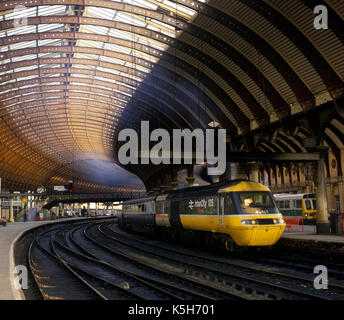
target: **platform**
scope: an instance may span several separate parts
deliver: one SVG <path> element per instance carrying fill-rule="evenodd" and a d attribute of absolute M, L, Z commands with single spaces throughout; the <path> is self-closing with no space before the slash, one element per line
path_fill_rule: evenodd
<path fill-rule="evenodd" d="M 0 227 L 0 276 L 0 300 L 6 300 L 23 299 L 20 293 L 13 289 L 11 283 L 11 277 L 10 270 L 13 269 L 13 245 L 23 232 L 32 228 L 42 225 L 54 222 L 56 221 L 38 221 L 36 222 L 23 222 L 7 223 L 7 227 Z"/>
<path fill-rule="evenodd" d="M 304 231 L 302 231 L 301 226 L 299 226 L 293 227 L 292 231 L 285 230 L 282 236 L 282 239 L 291 239 L 296 240 L 305 241 L 309 240 L 319 242 L 326 242 L 342 244 L 344 245 L 344 235 L 320 235 L 316 234 L 316 226 L 306 226 L 308 225 L 304 226 Z"/>
<path fill-rule="evenodd" d="M 15 290 L 11 283 L 14 275 L 10 272 L 14 267 L 14 255 L 13 246 L 17 239 L 26 231 L 33 228 L 44 225 L 52 223 L 60 223 L 74 221 L 78 220 L 89 219 L 89 218 L 78 217 L 76 218 L 71 218 L 58 220 L 38 221 L 23 222 L 7 223 L 7 226 L 5 227 L 0 226 L 0 295 L 0 300 L 21 300 L 25 299 L 20 290 Z M 96 218 L 90 218 L 92 219 L 98 219 Z M 106 218 L 104 217 L 98 217 L 101 218 Z"/>

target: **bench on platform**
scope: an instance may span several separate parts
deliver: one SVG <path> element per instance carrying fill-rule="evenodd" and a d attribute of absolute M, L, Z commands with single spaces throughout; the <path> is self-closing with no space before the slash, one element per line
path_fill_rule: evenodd
<path fill-rule="evenodd" d="M 284 219 L 286 223 L 286 229 L 287 227 L 289 231 L 292 231 L 292 227 L 295 226 L 299 226 L 301 223 L 302 227 L 302 231 L 304 231 L 304 229 L 303 218 L 299 217 L 285 217 Z"/>

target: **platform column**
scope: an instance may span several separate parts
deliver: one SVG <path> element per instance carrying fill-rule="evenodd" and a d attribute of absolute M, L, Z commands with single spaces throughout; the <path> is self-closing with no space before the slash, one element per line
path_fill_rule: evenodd
<path fill-rule="evenodd" d="M 194 177 L 187 177 L 186 179 L 188 187 L 192 187 L 194 183 L 195 179 Z"/>
<path fill-rule="evenodd" d="M 172 181 L 168 184 L 170 185 L 170 190 L 177 190 L 178 185 L 178 181 Z"/>
<path fill-rule="evenodd" d="M 340 203 L 340 211 L 343 215 L 344 213 L 344 190 L 343 181 L 339 181 L 338 184 L 339 197 Z"/>
<path fill-rule="evenodd" d="M 259 183 L 259 168 L 258 164 L 253 164 L 250 169 L 251 169 L 250 172 L 251 180 L 252 180 Z"/>
<path fill-rule="evenodd" d="M 13 213 L 13 199 L 11 196 L 10 203 L 10 213 L 9 222 L 14 222 Z"/>
<path fill-rule="evenodd" d="M 330 234 L 330 227 L 328 219 L 328 214 L 327 197 L 326 193 L 325 170 L 325 158 L 327 155 L 327 148 L 323 148 L 319 147 L 318 149 L 320 154 L 320 159 L 318 162 L 317 178 L 318 182 L 317 191 L 317 210 L 316 229 L 318 234 Z"/>
<path fill-rule="evenodd" d="M 335 208 L 335 200 L 334 198 L 332 185 L 329 183 L 327 183 L 326 186 L 327 197 L 328 203 L 327 201 L 328 207 L 328 211 L 331 212 L 333 208 L 334 210 Z"/>
<path fill-rule="evenodd" d="M 1 195 L 2 191 L 1 184 L 1 177 L 0 179 L 0 220 L 2 217 L 2 199 Z"/>

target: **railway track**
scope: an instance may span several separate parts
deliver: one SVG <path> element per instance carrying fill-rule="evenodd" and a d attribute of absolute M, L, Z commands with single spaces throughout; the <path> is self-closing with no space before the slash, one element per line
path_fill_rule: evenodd
<path fill-rule="evenodd" d="M 110 237 L 117 242 L 125 243 L 129 246 L 128 237 L 132 245 L 137 248 L 140 243 L 140 250 L 148 250 L 144 246 L 155 247 L 155 254 L 162 254 L 166 257 L 181 260 L 188 259 L 190 265 L 202 268 L 216 272 L 218 276 L 228 274 L 240 277 L 240 273 L 244 273 L 244 278 L 259 283 L 279 289 L 288 291 L 302 297 L 314 299 L 343 299 L 344 289 L 344 272 L 337 269 L 329 269 L 331 278 L 328 284 L 329 290 L 316 290 L 313 285 L 314 277 L 313 271 L 315 265 L 302 265 L 296 262 L 287 264 L 280 260 L 257 258 L 256 256 L 244 259 L 240 259 L 231 257 L 219 256 L 202 251 L 182 247 L 155 241 L 145 237 L 135 236 L 122 231 L 115 226 L 112 229 L 107 226 L 102 226 L 104 234 Z M 260 279 L 256 281 L 255 277 Z"/>
<path fill-rule="evenodd" d="M 342 264 L 336 264 L 328 261 L 315 259 L 312 260 L 299 257 L 287 256 L 281 253 L 279 254 L 275 253 L 271 254 L 267 257 L 262 255 L 250 253 L 245 260 L 241 259 L 226 258 L 225 256 L 217 256 L 213 254 L 211 256 L 203 251 L 191 250 L 187 248 L 181 247 L 176 248 L 166 243 L 143 240 L 144 241 L 132 237 L 114 226 L 117 229 L 110 231 L 130 237 L 134 240 L 162 249 L 178 254 L 184 254 L 188 256 L 202 259 L 210 262 L 250 269 L 272 275 L 281 275 L 282 271 L 289 273 L 288 277 L 295 277 L 297 280 L 297 275 L 299 275 L 299 279 L 304 281 L 313 282 L 313 272 L 315 266 L 324 264 L 328 267 L 333 283 L 328 283 L 331 288 L 342 290 L 344 289 L 344 269 Z M 281 270 L 279 273 L 276 269 Z"/>
<path fill-rule="evenodd" d="M 32 242 L 28 254 L 29 266 L 43 299 L 92 300 L 236 300 L 278 300 L 283 299 L 294 300 L 321 300 L 344 299 L 344 274 L 337 270 L 333 281 L 329 281 L 329 290 L 316 290 L 313 286 L 314 276 L 309 265 L 259 257 L 255 259 L 228 257 L 153 240 L 142 235 L 130 234 L 119 229 L 113 221 L 103 221 L 99 222 L 71 224 L 57 227 L 38 234 Z"/>
<path fill-rule="evenodd" d="M 76 230 L 83 230 L 87 225 L 80 227 L 73 228 L 50 230 L 38 235 L 31 245 L 29 252 L 30 269 L 44 299 L 83 299 L 100 299 L 107 300 L 112 299 L 117 300 L 121 299 L 160 300 L 228 299 L 237 297 L 212 289 L 204 293 L 206 286 L 200 285 L 192 289 L 183 287 L 184 283 L 172 283 L 171 279 L 165 282 L 160 279 L 153 279 L 138 273 L 127 271 L 125 267 L 121 267 L 109 264 L 101 258 L 94 255 L 85 247 L 86 237 L 81 244 L 74 239 Z"/>

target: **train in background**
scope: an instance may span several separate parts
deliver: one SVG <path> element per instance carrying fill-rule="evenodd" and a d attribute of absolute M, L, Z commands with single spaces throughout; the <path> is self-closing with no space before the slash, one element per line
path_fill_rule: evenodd
<path fill-rule="evenodd" d="M 304 194 L 289 194 L 283 193 L 285 194 L 274 194 L 275 201 L 280 211 L 286 219 L 289 217 L 296 218 L 294 217 L 303 218 L 303 224 L 314 224 L 316 220 L 316 195 L 312 193 Z"/>
<path fill-rule="evenodd" d="M 213 184 L 208 186 L 196 187 L 172 191 L 161 194 L 123 202 L 122 212 L 117 214 L 119 226 L 124 229 L 142 233 L 146 233 L 173 240 L 193 243 L 200 246 L 218 244 L 224 245 L 226 249 L 233 251 L 239 247 L 266 247 L 274 245 L 280 239 L 285 227 L 285 223 L 281 214 L 278 209 L 271 191 L 263 185 L 253 181 L 245 180 L 236 180 L 223 184 Z"/>

